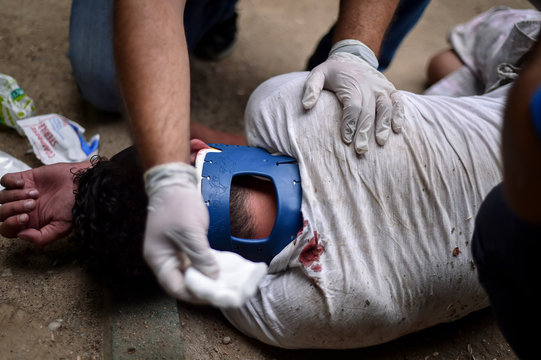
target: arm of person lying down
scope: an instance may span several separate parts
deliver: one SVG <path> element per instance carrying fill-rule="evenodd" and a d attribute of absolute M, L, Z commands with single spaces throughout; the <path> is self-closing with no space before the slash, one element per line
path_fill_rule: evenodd
<path fill-rule="evenodd" d="M 71 211 L 74 204 L 74 187 L 73 176 L 76 171 L 91 166 L 89 161 L 75 163 L 62 163 L 44 166 L 21 172 L 5 174 L 0 180 L 0 184 L 6 188 L 0 192 L 0 235 L 11 239 L 16 237 L 30 241 L 38 246 L 42 246 L 50 243 L 69 234 L 72 226 L 72 216 Z"/>
<path fill-rule="evenodd" d="M 79 163 L 62 163 L 44 166 L 26 171 L 7 174 L 1 178 L 0 184 L 6 188 L 0 192 L 0 235 L 9 238 L 21 238 L 42 246 L 69 234 L 71 230 L 71 211 L 74 201 L 73 189 L 74 191 L 73 175 L 76 171 L 89 167 L 90 163 L 86 161 Z M 191 123 L 191 138 L 198 138 L 207 143 L 218 143 L 238 145 L 246 145 L 246 140 L 244 136 L 216 130 L 196 122 Z"/>

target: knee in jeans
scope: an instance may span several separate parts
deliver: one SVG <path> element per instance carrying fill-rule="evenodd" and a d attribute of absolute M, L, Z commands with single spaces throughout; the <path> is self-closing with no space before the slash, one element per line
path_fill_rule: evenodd
<path fill-rule="evenodd" d="M 88 59 L 70 54 L 70 59 L 72 66 L 73 74 L 79 90 L 81 97 L 100 110 L 110 112 L 119 112 L 121 109 L 121 101 L 120 92 L 118 88 L 115 69 L 104 68 L 100 69 L 92 64 Z"/>

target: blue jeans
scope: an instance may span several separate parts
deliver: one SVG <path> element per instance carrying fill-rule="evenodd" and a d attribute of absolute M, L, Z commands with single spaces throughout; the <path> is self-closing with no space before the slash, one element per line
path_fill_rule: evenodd
<path fill-rule="evenodd" d="M 486 197 L 477 215 L 472 244 L 472 251 L 480 282 L 487 293 L 497 322 L 501 331 L 520 359 L 531 359 L 538 358 L 539 354 L 537 343 L 539 331 L 538 327 L 541 320 L 541 313 L 537 293 L 541 271 L 539 265 L 539 256 L 541 249 L 541 225 L 527 223 L 516 216 L 507 204 L 500 184 L 493 189 Z"/>
<path fill-rule="evenodd" d="M 378 70 L 383 71 L 388 67 L 397 49 L 402 41 L 408 33 L 415 25 L 423 13 L 430 0 L 401 0 L 396 11 L 394 18 L 384 38 L 379 57 L 379 66 Z M 331 48 L 335 24 L 329 31 L 320 41 L 314 53 L 308 61 L 307 66 L 307 70 L 312 70 L 313 68 L 326 60 Z"/>
<path fill-rule="evenodd" d="M 98 109 L 109 112 L 120 112 L 122 108 L 122 101 L 118 85 L 113 48 L 113 30 L 114 0 L 74 0 L 72 4 L 69 33 L 69 49 L 68 56 L 71 62 L 73 73 L 82 97 Z M 200 39 L 215 25 L 227 19 L 234 13 L 237 0 L 187 0 L 184 15 L 184 24 L 189 53 L 191 52 Z"/>

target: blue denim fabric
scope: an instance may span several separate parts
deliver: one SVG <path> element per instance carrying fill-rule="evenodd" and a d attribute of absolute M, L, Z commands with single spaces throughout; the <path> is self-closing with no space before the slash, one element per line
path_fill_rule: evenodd
<path fill-rule="evenodd" d="M 117 80 L 113 49 L 113 22 L 114 0 L 74 0 L 72 4 L 70 23 L 70 45 L 68 55 L 72 65 L 73 73 L 82 97 L 98 109 L 109 112 L 120 112 L 122 108 L 122 102 Z M 225 20 L 234 13 L 237 0 L 188 0 L 186 6 L 184 14 L 185 29 L 189 53 L 193 50 L 197 43 L 211 27 Z M 396 17 L 384 42 L 381 55 L 379 61 L 381 70 L 387 67 L 400 43 L 410 29 L 414 26 L 428 4 L 430 0 L 402 0 L 397 10 Z M 316 63 L 312 67 L 322 62 L 326 59 L 331 46 L 332 30 L 324 37 L 310 61 Z"/>
<path fill-rule="evenodd" d="M 68 57 L 71 62 L 73 73 L 82 97 L 98 109 L 111 112 L 120 112 L 122 103 L 120 93 L 116 79 L 116 71 L 113 54 L 113 16 L 114 0 L 73 0 L 70 20 Z"/>
<path fill-rule="evenodd" d="M 418 21 L 422 15 L 430 0 L 401 0 L 395 14 L 394 19 L 384 39 L 378 59 L 379 63 L 378 70 L 383 71 L 389 66 L 395 53 L 401 42 Z M 308 61 L 307 66 L 307 70 L 312 70 L 313 68 L 326 60 L 331 48 L 335 24 L 329 31 L 320 41 L 314 53 Z"/>
<path fill-rule="evenodd" d="M 539 87 L 536 91 L 531 101 L 530 106 L 530 110 L 534 129 L 535 129 L 537 135 L 541 140 L 541 87 Z"/>
<path fill-rule="evenodd" d="M 69 49 L 68 56 L 71 62 L 73 73 L 82 97 L 98 109 L 109 112 L 120 112 L 122 108 L 122 102 L 117 80 L 113 49 L 113 26 L 114 0 L 74 0 L 72 4 L 69 33 Z M 187 43 L 189 52 L 193 50 L 196 44 L 212 26 L 225 20 L 234 13 L 237 0 L 188 0 L 184 12 L 184 20 Z"/>

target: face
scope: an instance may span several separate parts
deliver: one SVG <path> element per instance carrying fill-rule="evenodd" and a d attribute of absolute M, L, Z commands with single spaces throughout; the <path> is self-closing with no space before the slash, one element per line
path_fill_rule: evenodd
<path fill-rule="evenodd" d="M 252 220 L 254 223 L 255 238 L 260 239 L 268 237 L 272 230 L 275 221 L 277 205 L 276 202 L 276 195 L 274 190 L 274 186 L 271 182 L 259 180 L 254 177 L 247 193 L 246 204 L 252 216 Z M 198 139 L 193 139 L 190 141 L 191 155 L 191 162 L 193 166 L 198 153 L 201 150 L 211 148 L 205 143 Z"/>
<path fill-rule="evenodd" d="M 274 186 L 272 182 L 254 178 L 251 185 L 248 189 L 246 200 L 246 205 L 252 216 L 252 220 L 254 225 L 254 239 L 263 239 L 268 237 L 271 233 L 275 223 L 277 208 L 277 201 Z"/>

